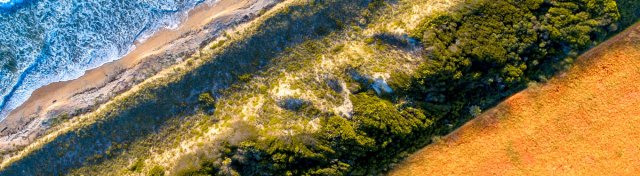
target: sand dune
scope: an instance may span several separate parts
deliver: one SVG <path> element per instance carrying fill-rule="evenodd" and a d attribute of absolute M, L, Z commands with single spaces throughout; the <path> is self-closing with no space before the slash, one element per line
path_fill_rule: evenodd
<path fill-rule="evenodd" d="M 213 4 L 203 4 L 190 11 L 188 19 L 182 22 L 180 26 L 174 29 L 165 29 L 157 32 L 152 36 L 141 43 L 136 43 L 136 48 L 124 57 L 116 61 L 105 64 L 98 68 L 87 71 L 82 77 L 69 81 L 53 83 L 44 87 L 37 89 L 27 101 L 9 114 L 6 119 L 0 122 L 0 153 L 7 153 L 23 147 L 43 134 L 50 125 L 49 120 L 63 114 L 78 115 L 92 110 L 100 104 L 106 101 L 165 68 L 180 61 L 193 53 L 200 47 L 220 34 L 224 29 L 246 21 L 257 14 L 262 10 L 276 4 L 277 0 L 219 0 Z"/>

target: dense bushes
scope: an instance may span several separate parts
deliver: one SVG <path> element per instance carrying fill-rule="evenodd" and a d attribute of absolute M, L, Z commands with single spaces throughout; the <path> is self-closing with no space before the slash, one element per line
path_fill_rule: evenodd
<path fill-rule="evenodd" d="M 365 93 L 351 96 L 351 100 L 354 104 L 354 113 L 350 123 L 340 122 L 341 126 L 350 125 L 342 128 L 353 128 L 355 136 L 350 139 L 342 137 L 345 133 L 335 133 L 340 130 L 327 129 L 325 134 L 326 140 L 334 144 L 332 148 L 337 150 L 339 160 L 352 165 L 353 169 L 351 171 L 355 175 L 380 173 L 386 170 L 388 165 L 394 162 L 398 155 L 410 148 L 426 141 L 418 138 L 423 134 L 432 128 L 433 120 L 424 115 L 421 110 L 409 107 L 399 107 L 386 100 L 381 99 L 373 95 L 369 95 Z"/>
<path fill-rule="evenodd" d="M 240 144 L 227 146 L 228 153 L 227 158 L 231 158 L 233 170 L 243 175 L 257 175 L 261 174 L 272 175 L 341 175 L 348 173 L 359 175 L 385 172 L 386 166 L 393 162 L 388 158 L 395 158 L 407 148 L 425 142 L 415 137 L 428 130 L 433 122 L 419 110 L 408 107 L 396 107 L 391 102 L 363 93 L 350 97 L 354 103 L 354 113 L 351 120 L 335 115 L 326 115 L 321 122 L 321 129 L 315 132 L 303 133 L 287 133 L 275 136 L 267 136 L 246 141 Z M 217 170 L 211 170 L 216 172 L 211 174 L 224 174 Z"/>
<path fill-rule="evenodd" d="M 621 27 L 626 27 L 631 25 L 637 21 L 637 20 L 640 16 L 640 5 L 640 1 L 636 0 L 617 0 L 618 5 L 621 17 L 620 21 Z"/>
<path fill-rule="evenodd" d="M 578 52 L 586 49 L 607 36 L 607 32 L 616 28 L 614 24 L 619 17 L 614 0 L 583 0 L 561 1 L 525 0 L 507 0 L 476 3 L 456 13 L 442 15 L 431 19 L 426 19 L 414 34 L 426 47 L 427 59 L 434 61 L 422 66 L 420 73 L 416 75 L 415 82 L 406 88 L 411 98 L 423 103 L 423 107 L 437 117 L 448 117 L 453 121 L 465 116 L 464 109 L 476 105 L 483 107 L 490 106 L 500 99 L 520 89 L 529 81 L 542 81 L 576 57 Z"/>

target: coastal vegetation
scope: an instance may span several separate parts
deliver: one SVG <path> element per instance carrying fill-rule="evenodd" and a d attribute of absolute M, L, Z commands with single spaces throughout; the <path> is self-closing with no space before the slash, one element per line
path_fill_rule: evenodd
<path fill-rule="evenodd" d="M 526 0 L 522 1 L 495 1 L 497 2 L 471 4 L 456 13 L 449 13 L 425 20 L 413 35 L 421 40 L 426 47 L 427 57 L 431 62 L 421 66 L 413 81 L 406 84 L 403 88 L 414 101 L 431 115 L 439 119 L 448 118 L 449 123 L 459 124 L 465 121 L 468 109 L 475 105 L 485 108 L 490 107 L 503 98 L 525 87 L 529 81 L 543 82 L 555 73 L 572 63 L 581 52 L 595 45 L 617 29 L 616 21 L 620 18 L 615 1 L 557 1 Z"/>
<path fill-rule="evenodd" d="M 640 11 L 636 9 L 640 8 L 640 2 L 631 0 L 617 0 L 618 8 L 621 15 L 620 24 L 622 28 L 629 26 L 637 22 L 637 21 L 640 16 Z"/>
<path fill-rule="evenodd" d="M 632 76 L 640 73 L 640 34 L 640 26 L 636 24 L 581 55 L 571 67 L 543 84 L 531 84 L 526 90 L 516 93 L 446 136 L 439 142 L 424 148 L 413 154 L 390 172 L 390 176 L 415 175 L 480 175 L 484 174 L 501 175 L 551 175 L 558 174 L 581 175 L 632 175 L 638 172 L 637 161 L 630 159 L 637 156 L 636 151 L 626 149 L 630 145 L 638 143 L 638 129 L 635 122 L 639 121 L 639 109 L 630 107 L 640 106 L 640 96 L 628 96 L 640 91 L 640 85 L 629 83 L 640 82 L 640 77 Z M 609 159 L 595 161 L 590 158 L 603 156 Z M 561 165 L 567 169 L 554 170 Z"/>
<path fill-rule="evenodd" d="M 482 111 L 493 106 L 506 97 L 526 87 L 529 82 L 542 82 L 572 63 L 579 54 L 633 23 L 639 13 L 628 9 L 640 4 L 632 1 L 594 0 L 502 0 L 498 1 L 432 0 L 401 0 L 397 1 L 369 0 L 317 0 L 313 1 L 287 1 L 263 14 L 241 31 L 230 31 L 181 64 L 166 70 L 163 75 L 152 78 L 89 114 L 62 122 L 65 130 L 54 132 L 51 138 L 30 148 L 1 169 L 0 174 L 70 174 L 223 175 L 374 175 L 386 172 L 410 153 L 431 142 L 432 137 L 446 134 Z"/>

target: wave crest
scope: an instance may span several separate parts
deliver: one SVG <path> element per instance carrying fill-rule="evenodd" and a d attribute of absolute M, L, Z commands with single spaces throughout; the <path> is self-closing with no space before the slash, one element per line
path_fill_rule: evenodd
<path fill-rule="evenodd" d="M 20 4 L 24 3 L 27 0 L 0 0 L 0 9 L 10 10 L 11 9 L 15 7 Z"/>
<path fill-rule="evenodd" d="M 100 0 L 79 0 L 73 1 L 41 0 L 24 3 L 30 0 L 0 0 L 0 5 L 13 6 L 22 3 L 20 9 L 12 10 L 7 13 L 0 13 L 0 43 L 10 45 L 0 45 L 0 122 L 12 110 L 16 108 L 28 99 L 32 92 L 38 88 L 54 82 L 64 81 L 78 78 L 87 70 L 95 68 L 103 64 L 120 58 L 128 53 L 137 40 L 143 40 L 159 29 L 174 26 L 184 20 L 188 11 L 205 0 L 126 1 Z"/>

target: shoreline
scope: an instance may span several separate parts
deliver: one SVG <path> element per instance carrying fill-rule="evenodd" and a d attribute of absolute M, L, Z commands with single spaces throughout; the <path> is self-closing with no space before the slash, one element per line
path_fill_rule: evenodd
<path fill-rule="evenodd" d="M 0 154 L 8 153 L 27 145 L 45 133 L 48 128 L 52 126 L 51 120 L 60 116 L 72 117 L 89 112 L 107 101 L 167 67 L 180 62 L 185 58 L 196 52 L 204 44 L 218 36 L 224 30 L 246 20 L 248 16 L 254 15 L 277 2 L 273 0 L 218 0 L 214 2 L 205 2 L 201 3 L 188 12 L 187 19 L 181 22 L 177 28 L 171 29 L 164 28 L 157 31 L 142 42 L 134 44 L 135 48 L 120 59 L 106 63 L 96 68 L 88 70 L 79 78 L 72 80 L 52 83 L 36 89 L 28 99 L 14 110 L 10 111 L 8 116 L 0 122 Z"/>

